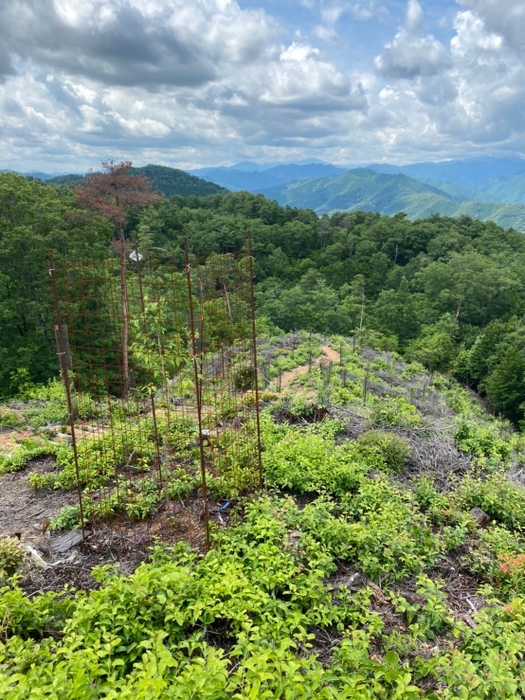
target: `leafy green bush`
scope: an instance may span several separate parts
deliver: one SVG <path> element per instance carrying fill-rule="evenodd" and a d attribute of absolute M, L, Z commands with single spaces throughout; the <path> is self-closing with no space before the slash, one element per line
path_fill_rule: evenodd
<path fill-rule="evenodd" d="M 416 428 L 424 426 L 424 422 L 415 406 L 407 401 L 402 397 L 387 398 L 377 403 L 373 408 L 371 417 L 374 423 L 381 425 L 387 425 L 395 427 L 401 427 Z"/>
<path fill-rule="evenodd" d="M 428 474 L 422 474 L 413 481 L 413 489 L 415 497 L 421 510 L 425 512 L 431 509 L 441 508 L 445 507 L 448 501 L 447 497 L 439 494 L 434 481 Z"/>
<path fill-rule="evenodd" d="M 463 639 L 459 645 L 454 645 L 450 651 L 427 662 L 419 663 L 421 675 L 428 671 L 441 685 L 443 690 L 440 696 L 449 700 L 473 698 L 514 700 L 523 694 L 523 650 L 525 646 L 525 599 L 519 596 L 508 606 L 488 606 L 475 615 L 476 623 L 475 629 L 462 630 Z"/>
<path fill-rule="evenodd" d="M 372 430 L 360 435 L 357 441 L 360 450 L 365 454 L 372 452 L 378 453 L 384 460 L 385 465 L 388 470 L 394 472 L 400 472 L 405 469 L 410 451 L 410 445 L 407 440 L 393 433 L 377 430 Z"/>
<path fill-rule="evenodd" d="M 510 458 L 512 449 L 511 442 L 500 437 L 497 423 L 487 426 L 483 426 L 478 424 L 462 422 L 459 426 L 454 437 L 456 445 L 458 449 L 479 458 L 487 458 L 497 462 L 501 460 L 506 461 Z"/>
<path fill-rule="evenodd" d="M 390 599 L 396 612 L 404 615 L 410 632 L 417 638 L 423 640 L 433 639 L 438 635 L 442 635 L 455 628 L 454 616 L 447 603 L 447 595 L 444 589 L 444 582 L 440 580 L 434 580 L 423 574 L 419 574 L 416 578 L 416 593 L 424 600 L 420 602 L 410 602 L 403 596 L 398 593 L 391 594 Z"/>
<path fill-rule="evenodd" d="M 314 427 L 300 432 L 288 426 L 282 426 L 271 439 L 268 429 L 265 433 L 265 443 L 267 447 L 263 455 L 267 481 L 268 485 L 277 486 L 299 493 L 315 493 L 328 492 L 334 494 L 342 494 L 358 487 L 366 474 L 375 466 L 382 466 L 382 460 L 378 454 L 370 455 L 365 459 L 356 448 L 336 445 L 330 436 L 319 434 Z"/>
<path fill-rule="evenodd" d="M 23 416 L 18 412 L 12 409 L 5 407 L 0 406 L 0 428 L 14 429 L 18 429 L 24 426 L 25 420 Z"/>
<path fill-rule="evenodd" d="M 504 525 L 512 530 L 525 530 L 525 488 L 516 483 L 510 482 L 505 473 L 495 472 L 485 479 L 469 475 L 464 478 L 455 497 L 463 508 L 479 507 L 488 514 L 490 518 Z"/>
<path fill-rule="evenodd" d="M 300 658 L 298 648 L 310 648 L 315 626 L 342 627 L 355 608 L 348 603 L 336 604 L 322 583 L 322 572 L 302 566 L 293 553 L 281 549 L 287 528 L 266 498 L 246 506 L 245 523 L 221 535 L 221 547 L 199 560 L 180 547 L 153 563 L 141 566 L 128 578 L 100 570 L 96 575 L 103 587 L 87 595 L 79 594 L 65 625 L 61 623 L 59 601 L 43 596 L 30 603 L 16 589 L 4 599 L 16 613 L 5 621 L 4 644 L 0 644 L 0 694 L 8 700 L 26 695 L 36 688 L 43 697 L 175 697 L 185 698 L 270 697 L 281 695 L 305 698 L 330 697 L 333 679 L 314 656 Z M 58 638 L 25 640 L 18 632 L 25 621 L 28 629 L 47 627 Z M 206 641 L 210 633 L 229 645 L 228 654 Z M 343 678 L 337 687 L 343 688 Z"/>
<path fill-rule="evenodd" d="M 30 440 L 18 447 L 12 455 L 4 455 L 0 454 L 0 475 L 6 473 L 20 470 L 32 460 L 38 457 L 53 455 L 58 454 L 59 446 L 50 442 L 43 443 Z"/>
<path fill-rule="evenodd" d="M 473 418 L 477 418 L 486 419 L 486 414 L 479 402 L 475 398 L 473 394 L 467 391 L 455 382 L 451 382 L 451 385 L 445 392 L 449 405 L 455 414 L 466 420 Z"/>
<path fill-rule="evenodd" d="M 411 573 L 418 573 L 433 563 L 444 547 L 439 536 L 433 535 L 429 522 L 415 508 L 408 495 L 383 479 L 364 482 L 356 494 L 343 496 L 340 506 L 322 498 L 304 508 L 298 519 L 301 529 L 312 537 L 317 548 L 321 544 L 331 556 L 351 563 L 373 580 L 388 579 L 398 580 Z"/>
<path fill-rule="evenodd" d="M 525 557 L 525 538 L 518 532 L 513 532 L 502 525 L 492 525 L 486 529 L 480 531 L 476 541 L 471 542 L 468 553 L 464 558 L 464 565 L 481 578 L 498 587 L 498 596 L 504 596 L 508 599 L 517 594 L 525 594 L 525 573 L 520 566 L 520 558 Z"/>
<path fill-rule="evenodd" d="M 58 514 L 50 519 L 49 529 L 53 531 L 57 529 L 61 529 L 70 531 L 76 529 L 80 526 L 80 510 L 78 505 L 66 505 L 61 508 Z"/>
<path fill-rule="evenodd" d="M 402 377 L 403 379 L 408 380 L 420 375 L 426 375 L 426 370 L 423 364 L 419 362 L 410 362 L 404 366 Z"/>
<path fill-rule="evenodd" d="M 25 553 L 18 539 L 10 537 L 1 536 L 0 539 L 0 581 L 7 576 L 14 574 L 21 565 L 24 559 Z"/>
<path fill-rule="evenodd" d="M 114 477 L 115 470 L 124 465 L 132 466 L 137 471 L 147 472 L 156 463 L 157 453 L 154 438 L 155 434 L 152 417 L 142 420 L 141 430 L 131 431 L 116 419 L 113 423 L 113 431 L 107 429 L 106 433 L 89 435 L 78 446 L 79 473 L 81 484 L 86 485 L 88 478 L 91 487 L 97 488 L 105 484 Z M 30 475 L 30 482 L 35 487 L 49 487 L 71 489 L 76 486 L 77 481 L 73 450 L 68 446 L 55 444 L 54 448 L 57 458 L 57 464 L 60 469 L 58 474 L 38 476 Z M 191 424 L 173 422 L 168 433 L 165 421 L 157 420 L 157 430 L 160 438 L 178 446 L 180 456 L 191 455 L 190 445 L 195 433 Z M 125 435 L 125 439 L 114 441 L 114 434 Z"/>

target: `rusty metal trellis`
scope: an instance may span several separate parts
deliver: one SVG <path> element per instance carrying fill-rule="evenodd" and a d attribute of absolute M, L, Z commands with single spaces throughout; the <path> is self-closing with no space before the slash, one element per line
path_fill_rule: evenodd
<path fill-rule="evenodd" d="M 246 252 L 212 254 L 202 259 L 190 254 L 186 244 L 184 259 L 159 261 L 132 253 L 127 261 L 125 281 L 116 257 L 92 263 L 50 260 L 57 319 L 56 336 L 61 371 L 67 398 L 72 445 L 70 460 L 63 469 L 63 482 L 78 490 L 81 525 L 95 525 L 100 519 L 118 516 L 141 519 L 180 502 L 185 507 L 199 508 L 209 546 L 209 521 L 223 522 L 228 502 L 263 487 L 251 241 L 248 237 Z M 122 346 L 125 318 L 121 309 L 122 283 L 125 288 L 128 345 Z M 129 376 L 121 374 L 127 363 Z"/>

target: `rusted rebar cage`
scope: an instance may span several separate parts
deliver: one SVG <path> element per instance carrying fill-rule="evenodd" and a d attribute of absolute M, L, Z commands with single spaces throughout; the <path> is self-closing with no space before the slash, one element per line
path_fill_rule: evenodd
<path fill-rule="evenodd" d="M 117 257 L 90 264 L 74 262 L 51 263 L 57 313 L 57 342 L 69 406 L 72 443 L 70 474 L 79 491 L 82 523 L 121 514 L 134 518 L 146 517 L 174 500 L 202 498 L 202 519 L 220 518 L 225 502 L 262 487 L 258 386 L 251 247 L 240 253 L 214 254 L 202 259 L 185 253 L 183 262 L 160 263 L 132 251 L 123 266 Z"/>

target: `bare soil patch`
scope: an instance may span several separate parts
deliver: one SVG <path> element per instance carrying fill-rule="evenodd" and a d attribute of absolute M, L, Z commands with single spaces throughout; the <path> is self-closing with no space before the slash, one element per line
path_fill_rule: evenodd
<path fill-rule="evenodd" d="M 46 569 L 36 566 L 30 558 L 26 563 L 22 588 L 30 594 L 46 590 L 62 591 L 65 585 L 78 589 L 89 590 L 99 586 L 91 574 L 94 566 L 111 565 L 119 574 L 131 575 L 140 563 L 148 560 L 152 548 L 156 542 L 171 544 L 184 540 L 193 548 L 204 552 L 206 548 L 206 530 L 203 516 L 203 503 L 199 498 L 185 503 L 171 503 L 160 512 L 148 519 L 137 522 L 123 516 L 118 516 L 107 522 L 94 524 L 86 528 L 85 540 L 66 554 L 59 555 L 51 552 L 51 545 L 62 533 L 51 536 L 48 532 L 34 543 L 48 565 Z"/>
<path fill-rule="evenodd" d="M 45 489 L 35 490 L 29 486 L 28 475 L 31 471 L 52 472 L 57 468 L 53 457 L 34 460 L 20 471 L 0 476 L 0 535 L 17 537 L 23 545 L 35 549 L 44 562 L 39 564 L 29 553 L 22 571 L 23 579 L 21 586 L 29 594 L 47 590 L 61 591 L 65 585 L 88 590 L 98 585 L 91 575 L 93 567 L 111 563 L 121 574 L 130 575 L 140 563 L 148 559 L 151 548 L 157 541 L 173 544 L 183 540 L 193 548 L 204 552 L 206 548 L 206 531 L 203 500 L 196 498 L 164 503 L 158 513 L 145 520 L 136 522 L 124 516 L 117 516 L 106 522 L 87 523 L 84 541 L 62 554 L 53 551 L 52 546 L 64 533 L 60 531 L 52 532 L 48 529 L 49 521 L 66 505 L 78 504 L 77 492 Z M 224 526 L 229 518 L 228 509 L 221 509 L 220 517 L 217 503 L 209 502 L 210 520 Z"/>
<path fill-rule="evenodd" d="M 285 372 L 281 376 L 281 387 L 285 388 L 291 385 L 296 378 L 308 373 L 310 365 L 306 364 Z M 318 357 L 313 364 L 319 365 L 323 362 L 329 361 L 330 362 L 340 362 L 340 354 L 328 346 L 324 345 L 319 347 L 321 348 L 323 354 Z"/>
<path fill-rule="evenodd" d="M 340 354 L 336 351 L 331 348 L 327 345 L 321 345 L 321 350 L 323 351 L 324 357 L 317 358 L 319 362 L 320 362 L 326 359 L 332 362 L 340 362 Z"/>
<path fill-rule="evenodd" d="M 33 544 L 40 539 L 47 528 L 50 519 L 58 514 L 61 508 L 66 505 L 72 505 L 78 502 L 78 496 L 76 492 L 67 492 L 44 489 L 40 490 L 33 490 L 28 483 L 28 474 L 32 471 L 43 472 L 52 472 L 56 470 L 55 460 L 51 457 L 34 459 L 22 470 L 0 476 L 0 535 L 16 536 L 28 544 Z"/>
<path fill-rule="evenodd" d="M 298 377 L 308 373 L 309 369 L 309 365 L 301 365 L 291 370 L 284 372 L 281 377 L 281 387 L 285 388 L 291 385 L 294 380 Z"/>

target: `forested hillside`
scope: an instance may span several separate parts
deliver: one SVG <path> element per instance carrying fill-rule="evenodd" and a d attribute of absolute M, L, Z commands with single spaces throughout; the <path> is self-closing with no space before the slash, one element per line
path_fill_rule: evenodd
<path fill-rule="evenodd" d="M 403 174 L 378 173 L 371 169 L 358 168 L 347 172 L 337 177 L 328 177 L 291 181 L 271 188 L 256 190 L 269 198 L 274 199 L 283 205 L 310 208 L 320 215 L 340 211 L 370 211 L 391 215 L 403 211 L 413 220 L 426 217 L 438 212 L 444 216 L 456 217 L 466 215 L 483 220 L 491 220 L 505 227 L 511 226 L 521 231 L 525 231 L 525 206 L 518 200 L 504 200 L 512 203 L 491 200 L 502 199 L 483 192 L 471 191 L 456 184 L 439 182 L 428 179 L 418 180 Z M 501 195 L 501 187 L 497 190 Z"/>
<path fill-rule="evenodd" d="M 519 173 L 519 174 L 482 183 L 479 188 L 485 196 L 504 202 L 521 203 L 525 203 L 525 173 Z"/>
<path fill-rule="evenodd" d="M 493 408 L 515 421 L 522 420 L 525 397 L 525 335 L 522 328 L 525 305 L 525 239 L 521 233 L 465 217 L 451 218 L 436 216 L 412 222 L 400 213 L 392 217 L 360 212 L 319 218 L 313 211 L 283 207 L 260 196 L 241 192 L 217 196 L 167 199 L 133 217 L 126 235 L 138 241 L 140 251 L 166 259 L 181 250 L 183 238 L 187 237 L 192 250 L 202 255 L 215 250 L 236 250 L 244 244 L 248 228 L 252 232 L 256 262 L 258 315 L 261 327 L 286 331 L 300 329 L 349 335 L 358 334 L 370 344 L 395 350 L 434 369 L 451 371 L 487 396 Z M 0 390 L 3 396 L 13 395 L 22 381 L 44 381 L 57 372 L 54 339 L 48 336 L 53 320 L 48 273 L 48 250 L 79 259 L 115 254 L 108 244 L 112 231 L 106 222 L 76 208 L 70 191 L 9 174 L 0 175 L 0 315 L 2 322 L 0 357 Z"/>
<path fill-rule="evenodd" d="M 213 194 L 226 193 L 228 190 L 212 182 L 207 181 L 178 169 L 157 165 L 148 165 L 142 167 L 130 169 L 131 174 L 144 175 L 151 184 L 153 189 L 159 191 L 168 197 L 178 195 L 185 197 L 193 195 L 204 196 Z M 84 175 L 71 174 L 55 177 L 47 180 L 48 183 L 74 187 L 84 183 Z"/>
<path fill-rule="evenodd" d="M 525 510 L 523 420 L 525 393 L 525 239 L 522 234 L 470 219 L 435 216 L 417 221 L 362 212 L 319 217 L 312 211 L 285 207 L 248 192 L 158 200 L 140 212 L 131 210 L 122 248 L 115 246 L 113 225 L 78 207 L 72 189 L 0 174 L 0 610 L 0 697 L 5 700 L 202 699 L 376 700 L 477 698 L 515 700 L 525 692 Z M 185 337 L 188 312 L 170 319 L 181 276 L 165 287 L 162 267 L 149 267 L 135 280 L 154 292 L 153 300 L 127 290 L 133 335 L 129 348 L 142 369 L 125 395 L 108 384 L 102 393 L 96 367 L 106 366 L 125 314 L 97 316 L 101 300 L 90 276 L 81 296 L 69 277 L 64 287 L 83 324 L 70 347 L 77 352 L 90 328 L 102 337 L 71 382 L 73 401 L 66 401 L 65 389 L 57 374 L 49 258 L 96 262 L 136 249 L 161 263 L 180 256 L 185 236 L 193 254 L 241 249 L 251 230 L 256 266 L 258 376 L 246 345 L 246 320 L 224 286 L 225 315 L 218 314 L 219 279 L 190 266 L 188 277 L 200 282 L 201 331 L 226 333 L 227 341 L 203 353 Z M 114 307 L 121 274 L 117 257 L 98 281 L 109 293 L 106 311 Z M 492 408 L 514 421 L 487 413 L 478 397 L 455 378 L 485 394 Z M 236 356 L 228 339 L 237 317 L 241 342 Z"/>

